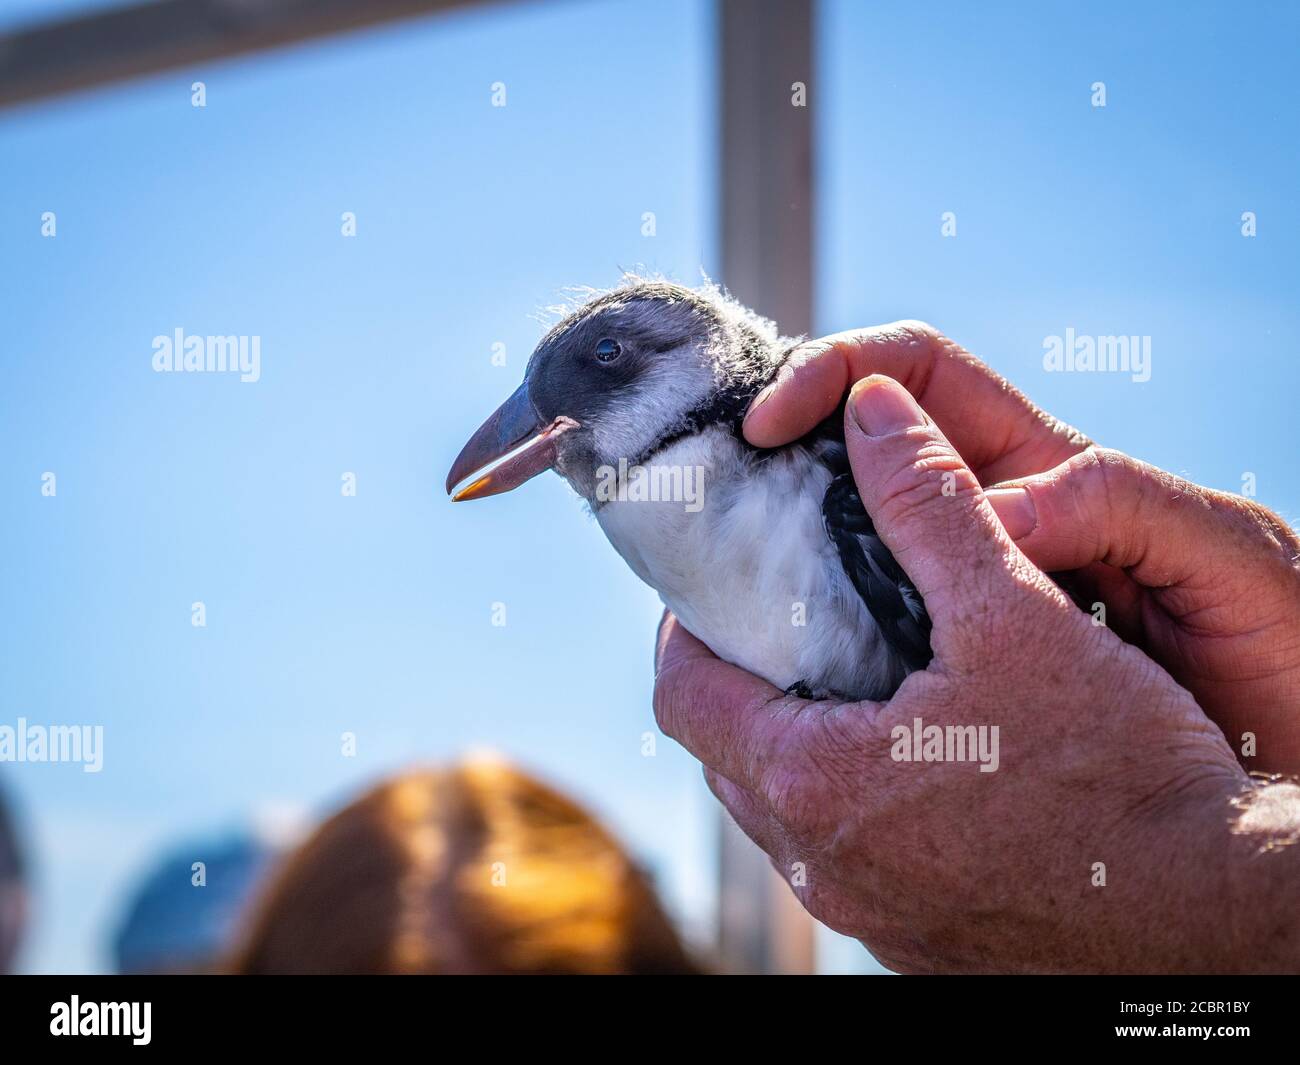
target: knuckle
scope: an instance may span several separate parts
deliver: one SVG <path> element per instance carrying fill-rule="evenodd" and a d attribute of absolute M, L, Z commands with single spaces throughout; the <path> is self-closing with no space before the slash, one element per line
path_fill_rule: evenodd
<path fill-rule="evenodd" d="M 657 680 L 655 684 L 652 699 L 652 706 L 656 723 L 662 733 L 668 734 L 667 721 L 669 712 L 668 707 L 669 698 L 665 684 Z"/>
<path fill-rule="evenodd" d="M 1112 448 L 1094 448 L 1088 453 L 1095 462 L 1099 475 L 1114 484 L 1133 481 L 1145 482 L 1155 469 L 1147 464 L 1125 453 Z"/>
<path fill-rule="evenodd" d="M 1076 457 L 1076 461 L 1085 461 L 1090 464 L 1121 472 L 1129 470 L 1136 465 L 1136 461 L 1130 456 L 1123 452 L 1113 448 L 1099 446 L 1091 448 L 1082 455 Z"/>
<path fill-rule="evenodd" d="M 1130 456 L 1115 449 L 1094 447 L 1075 457 L 1070 463 L 1076 473 L 1082 475 L 1092 487 L 1113 494 L 1124 488 L 1140 476 L 1139 463 Z"/>
<path fill-rule="evenodd" d="M 656 675 L 652 698 L 652 703 L 655 719 L 661 731 L 666 735 L 676 738 L 683 713 L 688 713 L 694 687 L 692 683 L 690 662 L 681 662 L 670 666 Z"/>
<path fill-rule="evenodd" d="M 884 328 L 899 338 L 928 345 L 935 344 L 943 339 L 942 335 L 938 329 L 926 322 L 915 319 L 902 319 L 892 323 Z"/>
<path fill-rule="evenodd" d="M 1256 529 L 1271 542 L 1289 569 L 1300 567 L 1300 537 L 1294 529 L 1278 515 L 1268 508 L 1255 503 L 1250 504 Z"/>
<path fill-rule="evenodd" d="M 803 838 L 816 828 L 819 803 L 809 787 L 806 771 L 799 767 L 782 766 L 774 767 L 765 774 L 761 782 L 761 795 L 772 815 L 789 836 Z"/>
<path fill-rule="evenodd" d="M 832 334 L 827 336 L 806 340 L 797 347 L 791 356 L 788 368 L 783 372 L 789 376 L 801 371 L 810 364 L 816 363 L 835 353 L 840 346 L 846 342 L 854 342 L 853 334 Z M 783 375 L 778 375 L 778 380 L 784 380 Z"/>
<path fill-rule="evenodd" d="M 1098 498 L 1107 513 L 1121 519 L 1130 519 L 1150 501 L 1152 490 L 1159 482 L 1156 469 L 1122 452 L 1109 448 L 1093 448 L 1081 456 L 1092 476 L 1087 486 Z"/>
<path fill-rule="evenodd" d="M 1220 492 L 1208 493 L 1211 504 L 1224 520 L 1243 548 L 1252 549 L 1256 556 L 1279 565 L 1284 572 L 1291 573 L 1300 572 L 1300 540 L 1295 532 L 1280 516 L 1261 504 L 1243 497 Z"/>
<path fill-rule="evenodd" d="M 927 381 L 935 363 L 941 358 L 956 355 L 962 349 L 934 326 L 926 322 L 914 319 L 903 319 L 882 328 L 884 334 L 897 343 L 905 347 L 913 357 L 923 375 L 923 379 Z M 922 382 L 918 392 L 924 389 Z"/>
<path fill-rule="evenodd" d="M 1193 488 L 1191 484 L 1172 474 L 1137 458 L 1114 449 L 1094 449 L 1097 455 L 1100 474 L 1112 492 L 1126 492 L 1140 498 L 1150 497 L 1154 493 L 1169 490 L 1185 490 Z"/>
<path fill-rule="evenodd" d="M 877 508 L 880 517 L 887 521 L 905 521 L 934 512 L 934 508 L 964 502 L 968 505 L 976 498 L 980 490 L 978 481 L 953 449 L 943 441 L 931 441 L 918 450 L 912 450 L 882 482 Z"/>

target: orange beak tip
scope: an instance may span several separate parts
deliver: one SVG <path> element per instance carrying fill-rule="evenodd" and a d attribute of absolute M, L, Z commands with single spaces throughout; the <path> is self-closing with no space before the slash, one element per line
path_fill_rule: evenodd
<path fill-rule="evenodd" d="M 490 483 L 490 477 L 482 477 L 472 482 L 452 495 L 451 502 L 458 502 L 470 500 L 478 497 Z"/>

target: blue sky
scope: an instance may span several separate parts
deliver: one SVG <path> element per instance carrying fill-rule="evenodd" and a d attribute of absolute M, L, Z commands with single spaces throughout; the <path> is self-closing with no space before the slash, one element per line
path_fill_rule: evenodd
<path fill-rule="evenodd" d="M 274 808 L 327 809 L 386 771 L 484 746 L 503 751 L 575 792 L 634 844 L 691 930 L 706 931 L 712 907 L 713 806 L 692 760 L 667 739 L 646 759 L 656 598 L 627 569 L 558 478 L 485 503 L 449 506 L 440 481 L 465 436 L 514 388 L 541 327 L 533 316 L 570 284 L 608 284 L 637 264 L 689 281 L 715 268 L 713 12 L 707 3 L 515 5 L 409 23 L 264 57 L 189 69 L 0 116 L 0 285 L 5 313 L 0 457 L 0 721 L 103 724 L 106 766 L 98 775 L 59 765 L 0 766 L 24 813 L 37 860 L 38 916 L 23 962 L 29 970 L 99 969 L 127 887 L 157 853 Z M 1295 423 L 1300 155 L 1293 59 L 1300 17 L 1284 5 L 1148 4 L 1048 5 L 1031 21 L 1022 5 L 827 3 L 819 15 L 820 69 L 809 88 L 821 138 L 817 329 L 829 331 L 901 317 L 927 318 L 1002 370 L 1041 404 L 1105 442 L 1220 488 L 1255 472 L 1260 499 L 1294 520 L 1300 509 Z M 261 336 L 261 381 L 152 372 L 152 337 L 175 330 Z M 1152 379 L 1044 372 L 1043 339 L 1066 331 L 1151 337 Z M 207 108 L 190 107 L 191 81 L 207 83 Z M 1257 213 L 1258 237 L 1240 236 L 1241 212 Z M 43 211 L 57 212 L 57 238 L 40 236 Z M 356 212 L 358 236 L 340 236 L 341 212 Z M 41 497 L 42 472 L 58 474 L 58 496 Z M 494 81 L 506 82 L 508 106 L 489 106 Z M 1106 82 L 1107 107 L 1090 106 L 1092 82 Z M 207 628 L 189 624 L 193 601 L 206 603 Z M 343 472 L 356 472 L 357 497 L 339 494 Z M 940 236 L 943 212 L 956 213 L 957 237 Z M 339 754 L 344 731 L 357 734 L 357 756 Z M 641 236 L 643 212 L 656 213 L 656 236 Z M 506 603 L 507 625 L 491 626 L 493 603 Z"/>

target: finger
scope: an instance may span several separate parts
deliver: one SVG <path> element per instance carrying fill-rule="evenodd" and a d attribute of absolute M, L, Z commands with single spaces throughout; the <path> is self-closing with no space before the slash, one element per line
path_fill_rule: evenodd
<path fill-rule="evenodd" d="M 689 633 L 671 613 L 666 613 L 660 627 L 656 664 L 654 708 L 661 731 L 679 742 L 706 766 L 747 788 L 759 788 L 766 768 L 774 762 L 780 750 L 783 722 L 799 702 L 758 677 L 717 658 L 704 644 Z"/>
<path fill-rule="evenodd" d="M 874 373 L 894 378 L 910 391 L 985 483 L 1047 470 L 1087 446 L 1088 441 L 1074 429 L 1047 416 L 987 365 L 924 323 L 904 321 L 867 329 L 837 334 L 803 344 L 791 354 L 774 383 L 757 396 L 744 422 L 744 436 L 757 447 L 775 447 L 799 438 L 835 412 L 853 383 Z"/>
<path fill-rule="evenodd" d="M 887 377 L 871 376 L 857 383 L 850 394 L 845 417 L 845 439 L 854 476 L 865 509 L 873 520 L 878 534 L 921 593 L 933 622 L 936 655 L 944 628 L 978 615 L 988 615 L 996 599 L 1023 595 L 1024 588 L 1017 578 L 1028 566 L 1005 533 L 984 497 L 978 481 L 949 441 L 904 387 Z"/>
<path fill-rule="evenodd" d="M 1010 535 L 1030 559 L 1043 569 L 1074 570 L 1099 562 L 1126 571 L 1141 585 L 1159 589 L 1179 585 L 1195 586 L 1206 579 L 1216 559 L 1238 562 L 1250 551 L 1271 550 L 1269 536 L 1260 537 L 1258 519 L 1243 500 L 1241 504 L 1118 452 L 1093 448 L 1042 475 L 995 487 L 987 493 L 990 503 Z"/>
<path fill-rule="evenodd" d="M 770 856 L 775 857 L 782 838 L 781 830 L 763 802 L 752 793 L 705 766 L 704 773 L 705 781 L 711 791 L 726 809 L 737 826 L 752 841 Z"/>

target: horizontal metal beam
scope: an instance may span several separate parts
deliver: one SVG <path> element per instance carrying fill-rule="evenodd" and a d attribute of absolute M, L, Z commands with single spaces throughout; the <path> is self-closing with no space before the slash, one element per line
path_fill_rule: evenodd
<path fill-rule="evenodd" d="M 201 62 L 228 58 L 381 23 L 472 5 L 483 0 L 159 0 L 24 28 L 0 36 L 0 108 L 29 103 L 65 93 Z"/>

